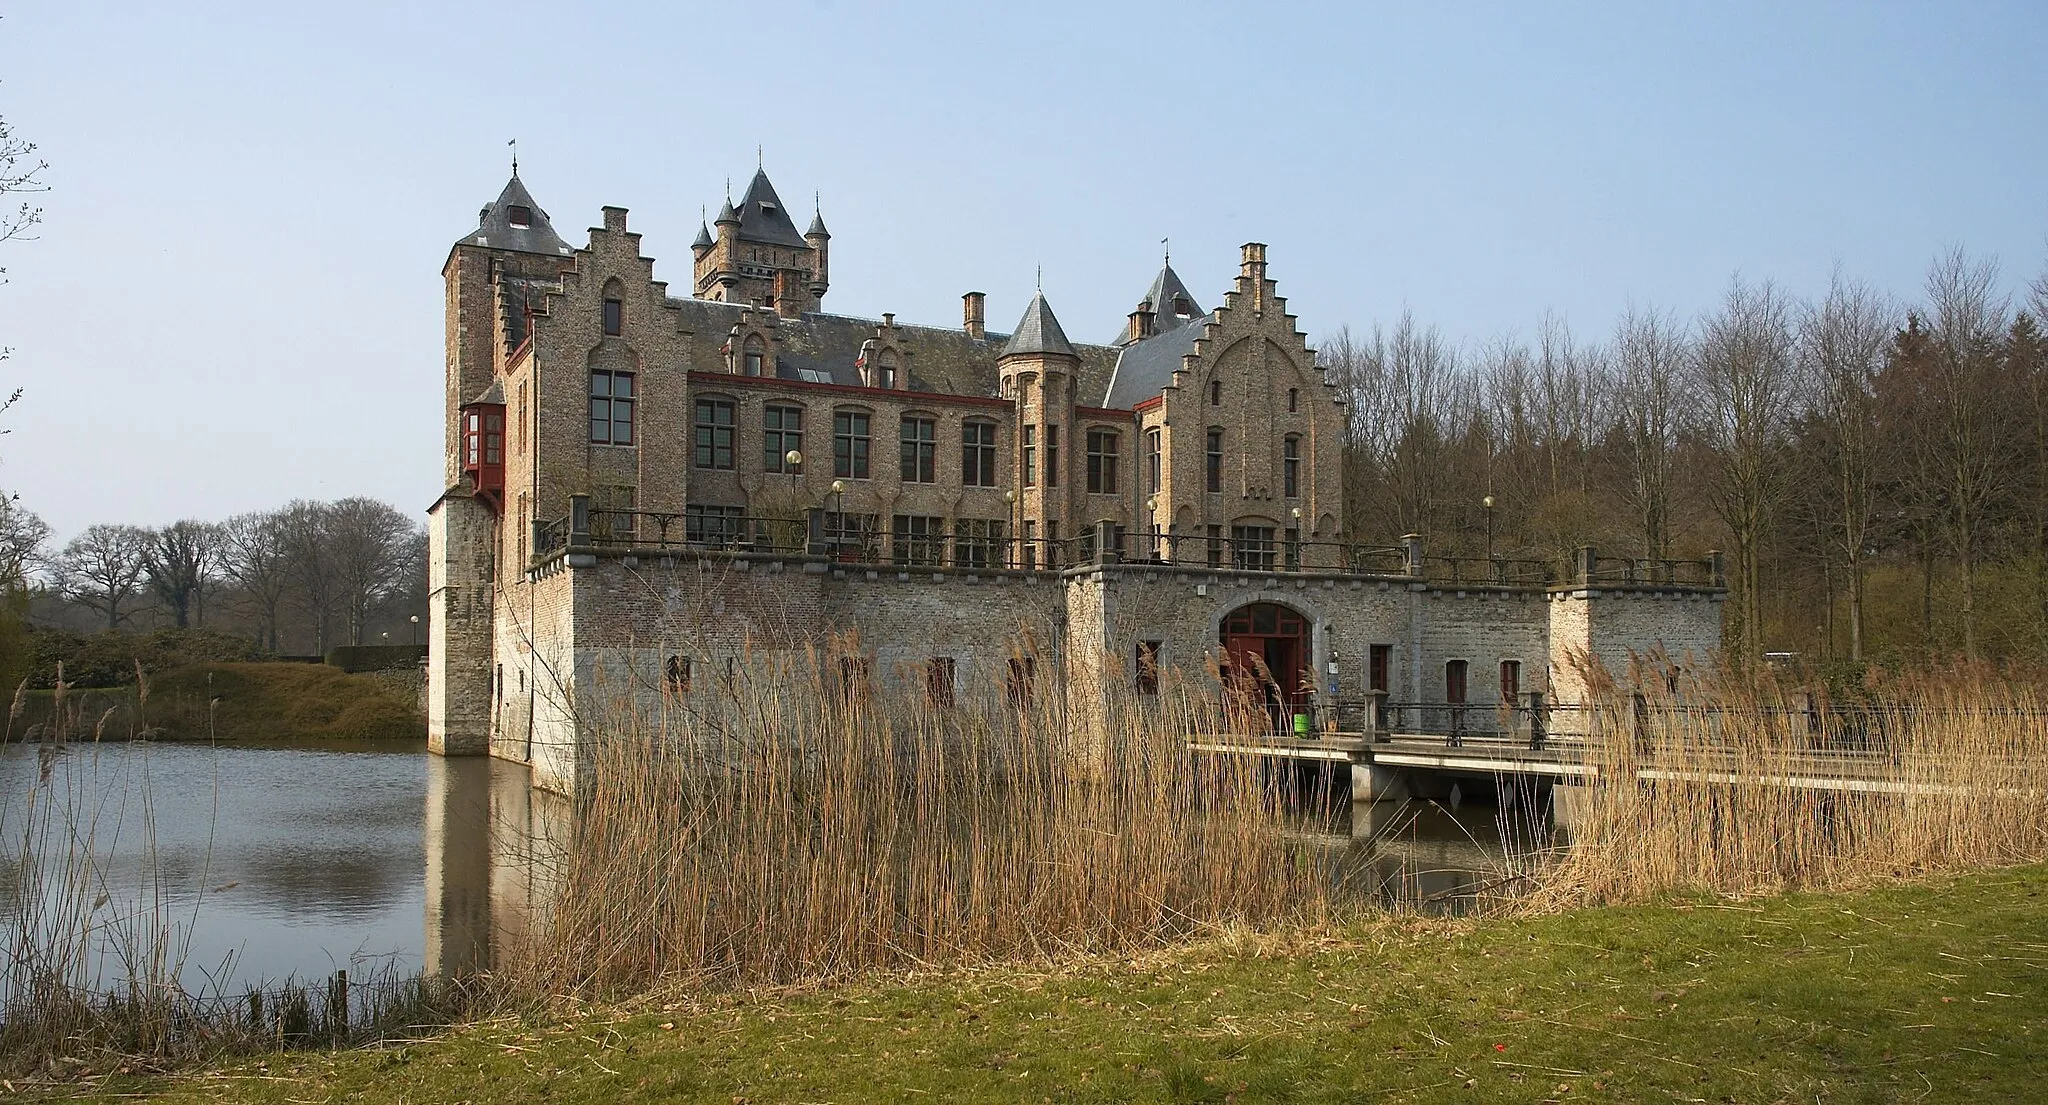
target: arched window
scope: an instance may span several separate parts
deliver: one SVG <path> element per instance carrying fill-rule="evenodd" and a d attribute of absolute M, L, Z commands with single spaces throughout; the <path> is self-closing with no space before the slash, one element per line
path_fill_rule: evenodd
<path fill-rule="evenodd" d="M 1284 494 L 1286 498 L 1299 498 L 1300 452 L 1300 437 L 1291 435 L 1283 440 L 1283 474 Z"/>

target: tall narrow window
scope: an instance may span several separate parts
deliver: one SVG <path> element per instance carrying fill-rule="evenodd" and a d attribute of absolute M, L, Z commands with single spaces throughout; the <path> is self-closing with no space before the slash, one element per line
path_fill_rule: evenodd
<path fill-rule="evenodd" d="M 1504 704 L 1513 705 L 1518 701 L 1520 690 L 1520 673 L 1521 665 L 1518 660 L 1501 660 L 1499 666 L 1500 701 Z"/>
<path fill-rule="evenodd" d="M 1372 644 L 1369 650 L 1369 690 L 1384 692 L 1391 690 L 1391 664 L 1392 646 L 1388 644 Z"/>
<path fill-rule="evenodd" d="M 1059 426 L 1048 424 L 1045 428 L 1046 437 L 1045 448 L 1045 486 L 1055 488 L 1060 485 L 1060 457 Z"/>
<path fill-rule="evenodd" d="M 849 411 L 834 411 L 834 476 L 842 478 L 868 478 L 870 473 L 870 416 L 865 413 Z"/>
<path fill-rule="evenodd" d="M 1036 456 L 1037 452 L 1036 433 L 1037 425 L 1027 424 L 1022 427 L 1020 451 L 1021 452 L 1022 486 L 1027 487 L 1036 486 Z"/>
<path fill-rule="evenodd" d="M 1447 661 L 1445 667 L 1445 702 L 1454 705 L 1461 705 L 1467 702 L 1467 685 L 1468 661 L 1460 659 Z"/>
<path fill-rule="evenodd" d="M 730 470 L 736 467 L 735 442 L 735 404 L 732 400 L 705 398 L 696 400 L 694 426 L 694 467 L 705 469 Z"/>
<path fill-rule="evenodd" d="M 1300 437 L 1290 436 L 1283 441 L 1283 475 L 1284 495 L 1288 498 L 1299 498 L 1300 444 Z"/>
<path fill-rule="evenodd" d="M 936 432 L 934 419 L 906 415 L 901 418 L 901 479 L 908 483 L 936 483 Z"/>
<path fill-rule="evenodd" d="M 516 451 L 523 456 L 526 451 L 528 413 L 527 398 L 527 385 L 522 382 L 518 388 L 517 396 L 516 417 L 513 427 Z"/>
<path fill-rule="evenodd" d="M 1221 401 L 1222 385 L 1219 379 L 1210 383 L 1210 405 L 1215 406 L 1221 406 Z"/>
<path fill-rule="evenodd" d="M 1135 691 L 1142 695 L 1157 695 L 1159 691 L 1159 672 L 1160 658 L 1163 642 L 1156 640 L 1141 640 L 1136 643 L 1135 656 Z"/>
<path fill-rule="evenodd" d="M 745 341 L 742 367 L 744 375 L 757 377 L 764 375 L 765 347 L 758 335 L 749 335 Z"/>
<path fill-rule="evenodd" d="M 792 464 L 788 459 L 788 454 L 802 450 L 803 408 L 780 405 L 768 405 L 764 412 L 764 437 L 763 454 L 764 472 L 799 474 L 802 461 Z"/>
<path fill-rule="evenodd" d="M 634 377 L 632 373 L 593 370 L 590 375 L 590 391 L 589 410 L 591 443 L 627 446 L 634 444 Z"/>
<path fill-rule="evenodd" d="M 1298 409 L 1298 389 L 1290 388 L 1288 391 L 1288 412 L 1296 412 Z"/>
<path fill-rule="evenodd" d="M 934 657 L 929 660 L 927 666 L 927 700 L 933 708 L 951 708 L 955 701 L 956 660 L 951 657 Z"/>
<path fill-rule="evenodd" d="M 1014 656 L 1009 658 L 1006 680 L 1006 696 L 1011 706 L 1017 708 L 1027 707 L 1033 698 L 1035 687 L 1035 658 L 1030 656 Z"/>
<path fill-rule="evenodd" d="M 1145 433 L 1147 493 L 1155 495 L 1161 490 L 1162 482 L 1161 448 L 1162 440 L 1162 430 L 1154 427 Z"/>
<path fill-rule="evenodd" d="M 995 424 L 986 422 L 968 422 L 963 426 L 962 453 L 962 484 L 971 487 L 994 487 L 997 483 L 996 467 Z"/>
<path fill-rule="evenodd" d="M 1208 492 L 1216 493 L 1222 491 L 1223 449 L 1223 429 L 1212 427 L 1207 432 L 1205 442 L 1205 485 Z"/>
<path fill-rule="evenodd" d="M 1089 493 L 1116 494 L 1118 489 L 1118 435 L 1112 431 L 1091 430 L 1086 433 L 1087 463 L 1087 489 Z"/>
<path fill-rule="evenodd" d="M 607 336 L 618 336 L 622 334 L 623 322 L 623 303 L 620 299 L 608 298 L 603 301 L 602 314 L 603 333 Z"/>

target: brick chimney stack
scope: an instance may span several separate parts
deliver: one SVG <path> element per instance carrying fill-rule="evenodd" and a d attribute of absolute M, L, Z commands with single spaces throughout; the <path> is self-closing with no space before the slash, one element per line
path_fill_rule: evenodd
<path fill-rule="evenodd" d="M 971 291 L 963 295 L 963 329 L 970 338 L 978 340 L 985 338 L 985 292 Z"/>
<path fill-rule="evenodd" d="M 1255 311 L 1263 310 L 1263 286 L 1266 274 L 1266 247 L 1264 243 L 1250 242 L 1242 245 L 1241 280 L 1249 281 Z"/>
<path fill-rule="evenodd" d="M 1129 316 L 1129 322 L 1126 334 L 1126 342 L 1134 342 L 1153 336 L 1156 332 L 1156 314 L 1153 304 L 1148 300 L 1143 300 Z"/>

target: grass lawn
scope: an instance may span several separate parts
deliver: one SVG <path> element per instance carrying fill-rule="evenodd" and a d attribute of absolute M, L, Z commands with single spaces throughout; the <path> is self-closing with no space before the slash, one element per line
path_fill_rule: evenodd
<path fill-rule="evenodd" d="M 1229 937 L 1132 958 L 1083 960 L 1054 969 L 938 973 L 794 994 L 756 994 L 636 1011 L 596 1011 L 544 1023 L 486 1022 L 442 1039 L 374 1050 L 274 1056 L 209 1072 L 98 1088 L 177 1101 L 556 1102 L 1176 1101 L 1255 1102 L 1449 1101 L 2008 1102 L 2048 1100 L 2048 869 L 2027 867 L 1845 894 L 1604 909 L 1540 918 L 1468 922 L 1384 921 L 1305 937 Z"/>

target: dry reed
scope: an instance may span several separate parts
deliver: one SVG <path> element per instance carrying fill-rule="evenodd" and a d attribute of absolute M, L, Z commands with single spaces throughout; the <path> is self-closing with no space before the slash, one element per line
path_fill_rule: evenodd
<path fill-rule="evenodd" d="M 562 867 L 550 923 L 499 955 L 501 985 L 527 997 L 632 993 L 676 983 L 722 985 L 813 981 L 860 972 L 976 963 L 1145 945 L 1225 922 L 1267 923 L 1307 917 L 1323 909 L 1323 882 L 1278 830 L 1282 816 L 1257 766 L 1249 761 L 1195 761 L 1185 749 L 1187 734 L 1216 726 L 1208 696 L 1168 676 L 1155 699 L 1115 698 L 1072 710 L 1045 677 L 1021 703 L 1003 685 L 972 686 L 945 708 L 932 708 L 921 670 L 877 686 L 835 654 L 753 659 L 721 685 L 666 699 L 620 692 L 596 719 L 595 771 Z"/>
<path fill-rule="evenodd" d="M 1591 709 L 1582 754 L 1598 781 L 1584 788 L 1584 816 L 1567 849 L 1545 872 L 1533 905 L 1546 907 L 1636 901 L 1669 892 L 1744 894 L 1847 887 L 1878 879 L 2048 860 L 2048 705 L 2034 683 L 1973 667 L 1874 677 L 1841 700 L 1810 683 L 1789 685 L 1768 676 L 1748 681 L 1726 673 L 1637 697 L 1606 688 Z"/>

